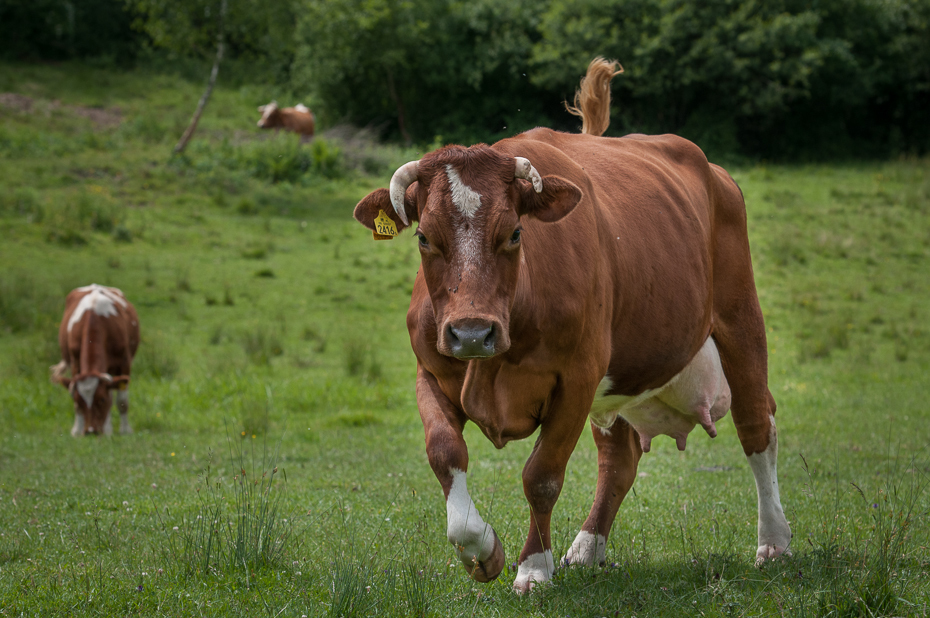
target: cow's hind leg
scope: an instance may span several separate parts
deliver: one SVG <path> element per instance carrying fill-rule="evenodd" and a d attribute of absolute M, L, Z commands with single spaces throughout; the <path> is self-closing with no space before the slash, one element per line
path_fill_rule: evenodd
<path fill-rule="evenodd" d="M 122 388 L 117 391 L 117 405 L 120 415 L 120 433 L 125 435 L 133 433 L 130 425 L 128 417 L 129 401 L 129 395 L 128 388 Z"/>
<path fill-rule="evenodd" d="M 623 418 L 618 417 L 608 430 L 591 423 L 592 430 L 598 453 L 598 474 L 595 498 L 589 515 L 575 539 L 563 558 L 565 564 L 593 565 L 606 563 L 606 542 L 620 505 L 633 484 L 642 451 L 638 434 Z"/>
<path fill-rule="evenodd" d="M 774 420 L 776 404 L 768 388 L 767 347 L 764 321 L 758 301 L 753 277 L 746 226 L 745 208 L 741 194 L 735 184 L 722 169 L 714 167 L 713 172 L 717 175 L 714 259 L 714 291 L 713 336 L 716 342 L 725 376 L 732 392 L 731 410 L 738 436 L 755 478 L 758 498 L 758 531 L 757 562 L 785 553 L 791 539 L 791 532 L 780 501 L 777 476 L 777 435 Z"/>

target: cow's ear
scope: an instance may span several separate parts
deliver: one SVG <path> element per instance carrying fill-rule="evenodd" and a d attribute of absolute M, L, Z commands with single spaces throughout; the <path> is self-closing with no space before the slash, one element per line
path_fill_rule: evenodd
<path fill-rule="evenodd" d="M 381 188 L 371 193 L 361 200 L 355 208 L 353 215 L 357 221 L 374 232 L 378 231 L 375 221 L 383 213 L 394 222 L 398 233 L 407 228 L 393 207 L 388 189 Z M 418 183 L 414 182 L 407 190 L 405 194 L 405 213 L 409 221 L 413 222 L 418 219 L 418 215 L 415 200 Z"/>
<path fill-rule="evenodd" d="M 530 216 L 544 222 L 554 222 L 560 220 L 571 212 L 582 198 L 582 192 L 576 185 L 560 177 L 551 175 L 542 177 L 543 190 L 537 194 L 531 182 L 517 179 L 516 183 L 520 197 L 520 204 L 517 211 L 520 216 Z"/>

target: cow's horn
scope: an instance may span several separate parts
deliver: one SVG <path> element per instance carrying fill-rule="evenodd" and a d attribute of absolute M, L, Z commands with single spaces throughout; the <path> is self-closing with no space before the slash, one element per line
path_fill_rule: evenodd
<path fill-rule="evenodd" d="M 404 205 L 406 189 L 414 182 L 418 179 L 418 161 L 411 161 L 397 169 L 393 176 L 390 183 L 390 198 L 393 206 L 398 215 L 405 225 L 409 226 L 409 221 L 406 214 Z"/>
<path fill-rule="evenodd" d="M 528 159 L 521 157 L 515 157 L 515 177 L 525 179 L 531 181 L 536 192 L 540 193 L 543 188 L 542 180 L 537 170 L 536 170 Z"/>

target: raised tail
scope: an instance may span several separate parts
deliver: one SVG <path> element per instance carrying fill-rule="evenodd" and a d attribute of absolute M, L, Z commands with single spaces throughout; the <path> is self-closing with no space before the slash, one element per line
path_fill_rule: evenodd
<path fill-rule="evenodd" d="M 586 75 L 582 79 L 574 98 L 574 106 L 564 103 L 566 108 L 571 114 L 581 117 L 583 122 L 581 133 L 598 136 L 603 134 L 609 125 L 610 107 L 610 83 L 613 77 L 623 72 L 622 66 L 615 60 L 609 61 L 600 56 L 593 59 L 589 64 Z"/>

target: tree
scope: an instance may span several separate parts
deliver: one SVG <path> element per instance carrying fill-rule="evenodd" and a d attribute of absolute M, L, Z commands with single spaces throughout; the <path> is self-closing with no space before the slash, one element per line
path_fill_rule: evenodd
<path fill-rule="evenodd" d="M 127 4 L 138 14 L 134 26 L 148 35 L 154 44 L 181 56 L 206 58 L 212 55 L 213 64 L 205 91 L 198 103 L 190 124 L 174 149 L 175 154 L 182 152 L 193 135 L 214 88 L 222 60 L 231 50 L 235 56 L 267 59 L 287 73 L 293 53 L 294 5 L 290 2 L 264 2 L 260 0 L 126 0 Z"/>

